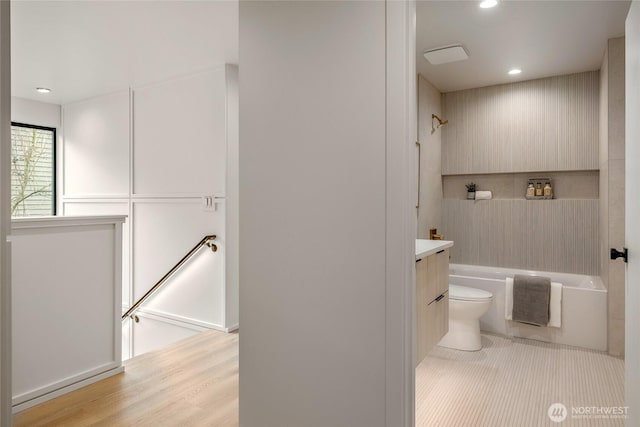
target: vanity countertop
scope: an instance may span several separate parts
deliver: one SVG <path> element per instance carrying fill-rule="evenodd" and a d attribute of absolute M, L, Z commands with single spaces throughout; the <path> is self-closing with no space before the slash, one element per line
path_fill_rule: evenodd
<path fill-rule="evenodd" d="M 416 260 L 419 260 L 423 258 L 445 249 L 452 247 L 454 243 L 453 241 L 439 240 L 434 240 L 416 239 Z"/>

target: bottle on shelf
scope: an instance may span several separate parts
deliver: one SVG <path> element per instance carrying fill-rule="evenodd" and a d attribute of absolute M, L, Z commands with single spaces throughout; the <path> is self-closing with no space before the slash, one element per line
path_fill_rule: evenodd
<path fill-rule="evenodd" d="M 550 182 L 546 182 L 546 183 L 543 190 L 544 196 L 546 198 L 547 198 L 551 199 L 553 196 L 553 191 Z"/>
<path fill-rule="evenodd" d="M 534 197 L 535 195 L 535 188 L 533 183 L 531 181 L 528 185 L 526 192 L 526 197 Z"/>
<path fill-rule="evenodd" d="M 544 193 L 543 188 L 541 182 L 539 182 L 536 184 L 535 191 L 535 196 L 538 197 L 543 196 Z"/>

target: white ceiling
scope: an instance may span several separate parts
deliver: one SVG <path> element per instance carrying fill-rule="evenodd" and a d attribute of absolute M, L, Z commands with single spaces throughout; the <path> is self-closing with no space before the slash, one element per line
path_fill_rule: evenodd
<path fill-rule="evenodd" d="M 238 1 L 79 1 L 13 1 L 11 17 L 12 33 L 12 95 L 45 102 L 61 104 L 189 73 L 222 64 L 238 62 Z M 36 86 L 46 86 L 54 91 L 49 94 L 40 94 L 34 91 Z"/>
<path fill-rule="evenodd" d="M 14 96 L 61 104 L 152 82 L 222 64 L 238 62 L 238 0 L 224 1 L 12 1 L 12 91 Z M 630 1 L 502 1 L 494 9 L 480 9 L 477 1 L 417 1 L 417 70 L 443 92 L 590 70 L 599 69 L 607 38 L 624 35 L 624 22 Z M 461 43 L 471 55 L 468 60 L 435 66 L 428 63 L 422 55 L 425 50 L 455 43 Z M 51 87 L 54 93 L 44 95 L 34 91 L 35 86 Z M 521 67 L 524 72 L 516 77 L 505 74 L 513 66 Z"/>
<path fill-rule="evenodd" d="M 630 1 L 502 1 L 493 9 L 480 9 L 478 1 L 417 1 L 417 70 L 441 91 L 446 92 L 511 82 L 599 69 L 603 56 L 607 39 L 624 35 L 624 24 Z M 441 65 L 431 65 L 423 58 L 423 52 L 431 48 L 461 43 L 471 57 L 467 60 Z M 521 68 L 523 72 L 516 76 L 508 76 L 507 71 L 514 67 Z"/>

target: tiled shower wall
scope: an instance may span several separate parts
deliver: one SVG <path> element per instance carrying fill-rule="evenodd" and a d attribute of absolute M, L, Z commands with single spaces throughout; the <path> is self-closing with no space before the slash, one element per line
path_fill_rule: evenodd
<path fill-rule="evenodd" d="M 443 94 L 443 115 L 450 123 L 443 128 L 442 143 L 443 203 L 443 230 L 445 238 L 457 242 L 452 250 L 452 262 L 595 275 L 599 275 L 599 183 L 598 162 L 600 77 L 599 70 L 454 92 Z M 528 178 L 552 178 L 556 192 L 556 200 L 530 201 L 524 198 Z M 486 201 L 465 201 L 464 183 L 475 181 L 481 190 L 494 191 L 494 199 Z"/>
<path fill-rule="evenodd" d="M 620 356 L 624 355 L 625 339 L 625 268 L 622 260 L 609 260 L 609 249 L 613 247 L 621 250 L 625 243 L 625 94 L 625 38 L 609 39 L 601 68 L 600 125 L 600 242 L 601 277 L 608 289 L 608 303 L 609 313 L 608 326 L 609 352 L 613 355 Z"/>
<path fill-rule="evenodd" d="M 598 237 L 598 199 L 565 199 L 534 201 L 522 199 L 500 199 L 476 201 L 457 199 L 444 199 L 444 232 L 446 239 L 457 242 L 451 250 L 451 262 L 478 265 L 597 275 L 599 262 Z"/>
<path fill-rule="evenodd" d="M 443 112 L 450 123 L 442 129 L 442 171 L 443 175 L 541 171 L 598 170 L 599 71 L 588 72 L 452 92 L 443 94 Z"/>
<path fill-rule="evenodd" d="M 442 223 L 442 201 L 443 197 L 441 167 L 441 142 L 442 128 L 436 129 L 433 126 L 432 114 L 442 116 L 441 105 L 441 93 L 429 82 L 423 76 L 418 75 L 418 115 L 419 119 L 418 138 L 420 146 L 420 154 L 418 158 L 420 162 L 419 173 L 419 200 L 417 209 L 418 223 L 418 239 L 427 239 L 429 235 L 429 229 L 438 229 L 441 233 Z"/>

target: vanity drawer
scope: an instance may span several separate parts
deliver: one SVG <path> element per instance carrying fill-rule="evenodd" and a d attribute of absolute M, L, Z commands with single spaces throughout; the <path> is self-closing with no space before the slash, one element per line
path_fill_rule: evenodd
<path fill-rule="evenodd" d="M 422 260 L 422 262 L 426 262 L 426 271 L 425 278 L 426 293 L 425 297 L 430 302 L 440 295 L 441 295 L 448 291 L 449 287 L 449 249 L 446 249 L 429 256 Z"/>
<path fill-rule="evenodd" d="M 424 312 L 423 322 L 418 324 L 418 351 L 416 363 L 419 364 L 444 336 L 448 331 L 449 309 L 449 294 L 446 292 L 437 297 L 423 308 Z"/>
<path fill-rule="evenodd" d="M 449 249 L 445 249 L 421 259 L 416 262 L 416 336 L 417 341 L 416 350 L 416 364 L 420 363 L 428 353 L 444 336 L 448 331 L 449 307 Z"/>
<path fill-rule="evenodd" d="M 436 280 L 435 287 L 435 292 L 436 296 L 443 294 L 449 290 L 449 259 L 450 253 L 449 249 L 444 249 L 444 250 L 433 255 L 434 259 Z"/>

